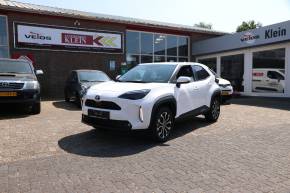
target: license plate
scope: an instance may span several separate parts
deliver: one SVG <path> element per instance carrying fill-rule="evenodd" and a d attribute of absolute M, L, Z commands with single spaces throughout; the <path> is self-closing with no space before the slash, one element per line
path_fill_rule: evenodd
<path fill-rule="evenodd" d="M 95 110 L 89 109 L 88 112 L 88 116 L 102 119 L 110 119 L 110 112 L 104 111 Z"/>
<path fill-rule="evenodd" d="M 220 94 L 225 95 L 230 95 L 230 92 L 228 91 L 222 91 L 222 93 Z"/>
<path fill-rule="evenodd" d="M 0 92 L 0 97 L 16 97 L 17 96 L 17 92 Z"/>

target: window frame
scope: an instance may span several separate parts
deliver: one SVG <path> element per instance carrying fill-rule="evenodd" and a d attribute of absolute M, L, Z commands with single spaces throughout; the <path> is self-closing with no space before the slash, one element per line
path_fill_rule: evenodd
<path fill-rule="evenodd" d="M 7 49 L 8 57 L 6 58 L 10 58 L 10 50 L 9 39 L 10 39 L 9 35 L 9 31 L 8 26 L 9 28 L 8 23 L 8 16 L 6 15 L 1 15 L 0 13 L 0 17 L 1 17 L 5 18 L 6 28 L 7 42 L 7 44 L 5 45 L 1 45 L 0 43 L 0 48 L 6 47 Z"/>
<path fill-rule="evenodd" d="M 129 55 L 139 55 L 139 64 L 142 63 L 141 57 L 144 56 L 152 56 L 153 59 L 152 62 L 156 62 L 154 60 L 155 56 L 161 56 L 165 57 L 165 62 L 166 62 L 168 58 L 172 57 L 171 55 L 167 55 L 167 36 L 176 36 L 177 40 L 177 56 L 173 56 L 173 57 L 176 57 L 178 63 L 179 62 L 179 58 L 186 58 L 188 62 L 189 60 L 190 62 L 190 54 L 191 56 L 190 49 L 190 36 L 183 35 L 179 35 L 166 33 L 152 32 L 136 30 L 132 30 L 128 29 L 130 30 L 126 30 L 126 34 L 128 32 L 135 32 L 139 34 L 139 49 L 140 53 L 139 54 L 129 53 L 127 51 L 127 47 L 126 50 L 126 56 Z M 153 47 L 153 51 L 152 55 L 148 54 L 142 54 L 141 51 L 141 33 L 146 33 L 151 34 L 153 35 L 152 42 Z M 155 48 L 154 39 L 155 35 L 164 35 L 166 36 L 165 41 L 165 55 L 161 55 L 155 54 Z M 179 37 L 183 37 L 187 38 L 188 44 L 188 55 L 186 56 L 179 56 L 179 52 L 178 48 L 179 44 Z M 126 37 L 127 39 L 127 36 Z"/>
<path fill-rule="evenodd" d="M 210 76 L 210 74 L 206 69 L 199 65 L 191 65 L 194 76 L 196 82 L 201 81 L 207 80 Z M 195 71 L 194 67 L 199 67 L 203 69 L 208 75 L 207 77 L 199 80 L 198 77 L 196 70 Z"/>

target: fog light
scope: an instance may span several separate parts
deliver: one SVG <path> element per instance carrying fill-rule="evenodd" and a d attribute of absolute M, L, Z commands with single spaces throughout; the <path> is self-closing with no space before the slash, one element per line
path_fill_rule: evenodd
<path fill-rule="evenodd" d="M 141 106 L 139 108 L 139 118 L 142 123 L 144 120 L 143 110 Z"/>

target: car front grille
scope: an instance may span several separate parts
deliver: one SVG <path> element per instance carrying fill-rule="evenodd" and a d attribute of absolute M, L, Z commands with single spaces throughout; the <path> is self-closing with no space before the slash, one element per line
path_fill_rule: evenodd
<path fill-rule="evenodd" d="M 9 82 L 0 82 L 0 89 L 22 89 L 24 85 L 24 83 Z"/>
<path fill-rule="evenodd" d="M 85 106 L 95 108 L 105 109 L 112 110 L 121 110 L 121 107 L 115 103 L 114 102 L 106 101 L 100 101 L 90 100 L 91 99 L 87 100 L 86 99 Z"/>

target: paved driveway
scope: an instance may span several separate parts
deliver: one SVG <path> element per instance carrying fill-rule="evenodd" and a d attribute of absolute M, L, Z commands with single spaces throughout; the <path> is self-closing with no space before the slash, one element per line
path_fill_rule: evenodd
<path fill-rule="evenodd" d="M 189 119 L 182 123 L 177 123 L 172 139 L 164 144 L 157 144 L 153 143 L 141 133 L 126 133 L 104 132 L 98 131 L 80 123 L 81 112 L 72 105 L 61 102 L 43 102 L 43 109 L 41 114 L 36 116 L 26 116 L 19 110 L 0 109 L 0 192 L 35 192 L 39 193 L 52 192 L 80 193 L 85 192 L 157 192 L 194 192 L 198 193 L 211 192 L 235 192 L 246 193 L 273 192 L 290 193 L 290 99 L 259 99 L 243 98 L 233 100 L 233 104 L 223 106 L 220 121 L 214 124 L 208 124 L 201 118 Z"/>

